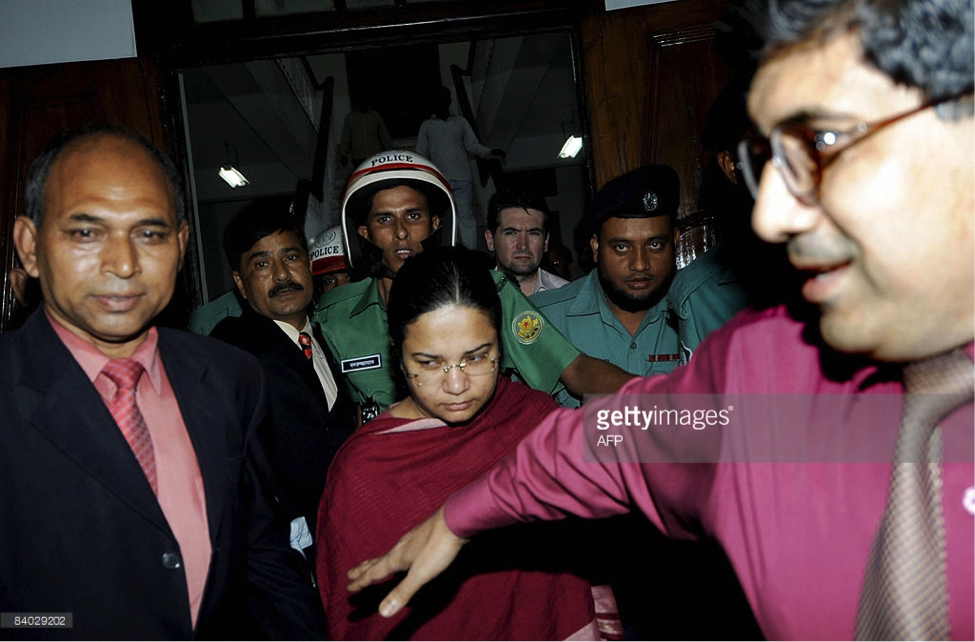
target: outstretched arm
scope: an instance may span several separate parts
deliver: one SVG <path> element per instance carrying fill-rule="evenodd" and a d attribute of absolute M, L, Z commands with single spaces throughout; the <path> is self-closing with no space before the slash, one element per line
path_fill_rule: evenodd
<path fill-rule="evenodd" d="M 419 589 L 446 569 L 469 540 L 457 537 L 448 529 L 444 516 L 444 509 L 442 505 L 439 510 L 401 538 L 394 548 L 381 557 L 362 562 L 348 572 L 349 583 L 348 592 L 356 593 L 370 585 L 384 580 L 394 573 L 408 570 L 407 576 L 382 600 L 379 609 L 380 614 L 385 617 L 392 617 L 406 604 Z"/>
<path fill-rule="evenodd" d="M 627 382 L 637 376 L 629 373 L 610 363 L 582 353 L 562 372 L 560 379 L 569 391 L 578 396 L 590 394 L 611 394 L 616 392 Z"/>

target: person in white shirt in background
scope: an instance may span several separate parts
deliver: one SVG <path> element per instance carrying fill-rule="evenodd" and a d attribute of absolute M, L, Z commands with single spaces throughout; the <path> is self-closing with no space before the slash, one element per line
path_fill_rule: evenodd
<path fill-rule="evenodd" d="M 477 249 L 477 224 L 473 214 L 472 201 L 472 178 L 469 155 L 484 159 L 496 158 L 502 160 L 505 156 L 504 150 L 488 148 L 480 143 L 471 126 L 465 117 L 450 115 L 451 93 L 447 87 L 441 86 L 436 94 L 434 113 L 420 125 L 415 149 L 418 154 L 431 160 L 447 179 L 451 188 L 456 211 L 459 236 L 462 243 L 470 249 Z"/>

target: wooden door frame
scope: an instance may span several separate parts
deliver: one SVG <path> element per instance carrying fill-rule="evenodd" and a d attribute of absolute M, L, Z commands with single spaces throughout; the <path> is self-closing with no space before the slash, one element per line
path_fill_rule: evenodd
<path fill-rule="evenodd" d="M 169 141 L 174 139 L 166 123 L 162 77 L 152 61 L 138 58 L 53 64 L 0 69 L 0 151 L 4 159 L 0 181 L 4 188 L 0 200 L 0 331 L 13 328 L 22 312 L 14 297 L 11 280 L 11 269 L 19 264 L 12 238 L 14 218 L 26 213 L 25 192 L 29 166 L 50 138 L 57 134 L 88 124 L 120 124 L 137 131 L 161 148 L 167 149 Z"/>

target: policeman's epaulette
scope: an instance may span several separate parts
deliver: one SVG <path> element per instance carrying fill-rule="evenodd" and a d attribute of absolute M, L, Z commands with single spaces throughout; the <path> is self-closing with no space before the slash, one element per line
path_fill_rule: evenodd
<path fill-rule="evenodd" d="M 507 275 L 500 271 L 496 270 L 489 270 L 496 283 L 496 287 L 497 293 L 500 296 L 504 288 L 511 280 Z"/>
<path fill-rule="evenodd" d="M 679 310 L 692 294 L 706 285 L 720 286 L 738 284 L 739 280 L 735 274 L 724 263 L 720 258 L 722 255 L 717 253 L 724 247 L 720 245 L 710 249 L 704 254 L 696 258 L 685 267 L 676 272 L 667 294 L 668 303 L 672 309 Z"/>
<path fill-rule="evenodd" d="M 547 306 L 564 302 L 575 298 L 578 293 L 578 289 L 567 285 L 555 289 L 542 291 L 529 297 L 531 302 L 540 309 Z"/>

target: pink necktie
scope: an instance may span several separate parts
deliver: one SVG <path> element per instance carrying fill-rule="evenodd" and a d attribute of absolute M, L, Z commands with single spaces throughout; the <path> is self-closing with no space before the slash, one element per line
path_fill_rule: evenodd
<path fill-rule="evenodd" d="M 144 368 L 138 361 L 128 358 L 111 359 L 101 371 L 117 385 L 117 390 L 109 405 L 109 409 L 118 426 L 143 470 L 154 492 L 158 495 L 156 468 L 152 441 L 143 416 L 137 405 L 136 398 L 136 386 Z"/>
<path fill-rule="evenodd" d="M 856 639 L 891 640 L 944 640 L 950 637 L 947 586 L 945 536 L 941 496 L 941 432 L 936 424 L 957 408 L 971 401 L 973 396 L 973 363 L 961 350 L 907 365 L 904 370 L 905 396 L 903 421 L 898 436 L 887 504 L 869 555 L 857 620 Z"/>
<path fill-rule="evenodd" d="M 311 336 L 307 333 L 301 331 L 298 338 L 299 343 L 302 347 L 305 355 L 307 359 L 311 359 L 313 355 L 312 348 Z"/>

